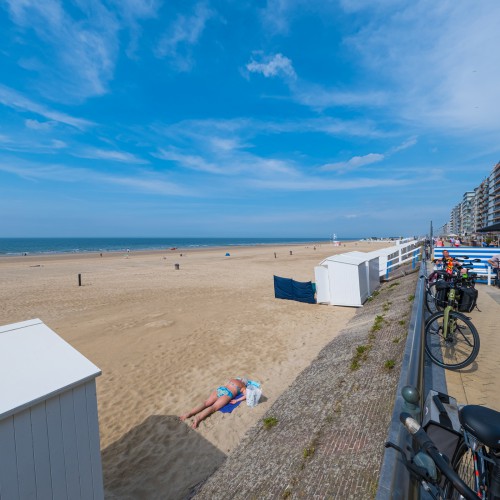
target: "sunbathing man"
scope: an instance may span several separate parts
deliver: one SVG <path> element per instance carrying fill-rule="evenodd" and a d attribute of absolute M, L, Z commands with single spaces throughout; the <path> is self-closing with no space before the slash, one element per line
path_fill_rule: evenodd
<path fill-rule="evenodd" d="M 234 379 L 230 379 L 226 385 L 218 387 L 217 389 L 211 393 L 207 400 L 194 408 L 187 413 L 180 416 L 179 418 L 183 421 L 192 416 L 197 415 L 192 424 L 192 428 L 197 428 L 200 422 L 224 406 L 229 403 L 234 404 L 245 399 L 246 399 L 246 386 L 248 382 L 247 379 L 238 377 Z"/>

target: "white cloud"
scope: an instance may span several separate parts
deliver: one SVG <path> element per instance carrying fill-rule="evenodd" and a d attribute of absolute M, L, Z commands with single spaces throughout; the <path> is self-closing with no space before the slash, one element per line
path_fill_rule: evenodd
<path fill-rule="evenodd" d="M 104 150 L 96 148 L 88 148 L 81 151 L 76 151 L 72 153 L 75 156 L 82 158 L 103 160 L 127 163 L 136 164 L 145 164 L 150 162 L 143 159 L 139 158 L 132 154 L 127 152 L 120 151 Z"/>
<path fill-rule="evenodd" d="M 323 109 L 341 106 L 345 106 L 349 107 L 356 106 L 381 106 L 387 103 L 389 96 L 384 92 L 373 90 L 354 90 L 345 91 L 334 88 L 329 88 L 315 84 L 311 84 L 300 80 L 297 84 L 291 87 L 292 95 L 293 100 L 303 105 L 318 109 Z"/>
<path fill-rule="evenodd" d="M 40 122 L 36 120 L 32 119 L 26 119 L 25 122 L 25 126 L 28 128 L 35 130 L 45 131 L 50 130 L 54 127 L 55 123 L 51 121 Z"/>
<path fill-rule="evenodd" d="M 133 175 L 126 176 L 120 175 L 104 174 L 88 168 L 81 168 L 69 167 L 58 164 L 43 165 L 28 163 L 22 163 L 18 160 L 12 161 L 1 160 L 0 163 L 0 171 L 15 175 L 30 181 L 47 181 L 63 183 L 86 183 L 99 185 L 104 184 L 121 185 L 126 186 L 136 191 L 164 195 L 187 196 L 197 196 L 196 192 L 191 189 L 187 189 L 172 182 L 162 176 L 152 172 L 138 172 Z"/>
<path fill-rule="evenodd" d="M 225 170 L 214 164 L 204 159 L 203 157 L 172 150 L 159 149 L 158 153 L 152 155 L 160 159 L 174 162 L 181 165 L 182 167 L 203 172 L 206 172 L 214 174 L 220 174 L 227 173 Z"/>
<path fill-rule="evenodd" d="M 193 15 L 189 17 L 179 15 L 166 33 L 162 37 L 156 49 L 156 55 L 161 58 L 168 57 L 176 68 L 180 71 L 189 71 L 193 65 L 191 47 L 197 44 L 204 31 L 206 23 L 216 14 L 204 1 L 195 6 Z"/>
<path fill-rule="evenodd" d="M 251 73 L 260 73 L 266 77 L 284 76 L 285 77 L 296 78 L 296 74 L 291 60 L 280 53 L 262 57 L 262 62 L 258 62 L 253 60 L 245 66 Z"/>
<path fill-rule="evenodd" d="M 277 190 L 296 191 L 326 191 L 353 190 L 382 187 L 391 187 L 409 185 L 420 181 L 413 179 L 391 179 L 359 178 L 348 180 L 329 179 L 309 177 L 303 177 L 305 178 L 291 179 L 270 180 L 254 179 L 248 182 L 249 185 L 257 188 Z"/>
<path fill-rule="evenodd" d="M 68 145 L 63 141 L 55 139 L 54 138 L 51 142 L 51 147 L 55 149 L 64 149 L 68 147 Z"/>
<path fill-rule="evenodd" d="M 0 84 L 0 103 L 6 106 L 23 111 L 28 111 L 39 115 L 53 121 L 66 124 L 80 129 L 84 129 L 93 125 L 93 123 L 84 119 L 76 118 L 60 112 L 49 109 L 44 106 L 30 100 L 26 98 L 18 92 Z"/>
<path fill-rule="evenodd" d="M 417 137 L 411 137 L 405 141 L 401 144 L 390 149 L 388 153 L 389 154 L 393 154 L 398 152 L 409 148 L 412 147 L 417 144 Z"/>
<path fill-rule="evenodd" d="M 389 3 L 390 8 L 379 12 L 370 11 L 371 22 L 344 43 L 357 50 L 365 67 L 374 73 L 379 81 L 385 79 L 387 87 L 392 89 L 390 104 L 394 115 L 427 128 L 432 127 L 449 132 L 457 131 L 481 134 L 488 130 L 500 131 L 500 101 L 498 97 L 498 82 L 500 78 L 500 32 L 497 21 L 500 17 L 500 3 L 494 0 L 487 0 L 474 4 L 473 10 L 468 3 L 445 0 L 438 3 L 428 0 L 420 0 L 410 3 Z"/>
<path fill-rule="evenodd" d="M 7 0 L 12 20 L 20 27 L 20 37 L 31 36 L 31 29 L 45 46 L 44 50 L 51 62 L 46 64 L 36 60 L 30 65 L 38 70 L 43 78 L 37 86 L 44 94 L 54 100 L 62 102 L 85 99 L 90 96 L 103 95 L 107 90 L 107 85 L 113 76 L 118 50 L 118 38 L 119 24 L 115 16 L 98 1 L 78 4 L 81 10 L 74 19 L 58 0 L 45 0 L 41 2 L 37 0 Z"/>
<path fill-rule="evenodd" d="M 385 155 L 376 153 L 370 153 L 363 156 L 355 156 L 347 161 L 328 164 L 321 167 L 321 170 L 325 171 L 340 170 L 347 171 L 384 160 Z"/>

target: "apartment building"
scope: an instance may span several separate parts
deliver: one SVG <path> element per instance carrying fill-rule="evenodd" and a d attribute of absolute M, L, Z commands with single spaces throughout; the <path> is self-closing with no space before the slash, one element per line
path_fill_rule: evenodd
<path fill-rule="evenodd" d="M 475 234 L 478 230 L 500 222 L 500 161 L 495 166 L 488 177 L 478 186 L 471 191 L 464 193 L 461 202 L 454 207 L 450 213 L 450 219 L 439 230 L 439 234 L 456 234 L 463 238 L 467 238 Z"/>

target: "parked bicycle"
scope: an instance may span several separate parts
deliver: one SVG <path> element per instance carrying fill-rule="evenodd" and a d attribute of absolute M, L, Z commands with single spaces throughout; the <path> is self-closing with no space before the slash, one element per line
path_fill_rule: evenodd
<path fill-rule="evenodd" d="M 448 283 L 454 277 L 460 289 L 471 289 L 475 288 L 475 280 L 478 274 L 471 271 L 474 262 L 481 262 L 481 259 L 470 259 L 466 256 L 454 258 L 454 265 L 450 272 L 442 269 L 433 270 L 425 280 L 425 302 L 426 308 L 431 314 L 444 309 L 447 303 Z M 459 310 L 459 304 L 457 301 L 455 309 Z M 438 262 L 434 259 L 434 263 Z"/>
<path fill-rule="evenodd" d="M 477 291 L 474 287 L 474 276 L 460 270 L 471 268 L 471 264 L 454 264 L 451 274 L 446 271 L 435 271 L 438 278 L 433 285 L 435 289 L 434 302 L 437 310 L 425 322 L 425 350 L 433 362 L 442 367 L 452 370 L 461 369 L 471 364 L 477 357 L 480 345 L 479 335 L 476 328 L 470 320 L 463 312 L 471 312 L 476 305 Z"/>
<path fill-rule="evenodd" d="M 423 428 L 408 413 L 401 413 L 400 419 L 414 439 L 419 450 L 417 454 L 410 452 L 410 460 L 402 449 L 392 443 L 386 443 L 386 447 L 392 447 L 401 453 L 405 465 L 412 475 L 434 499 L 467 499 L 500 500 L 500 412 L 485 407 L 474 405 L 465 405 L 459 411 L 459 418 L 461 426 L 458 443 L 451 459 L 442 454 Z"/>

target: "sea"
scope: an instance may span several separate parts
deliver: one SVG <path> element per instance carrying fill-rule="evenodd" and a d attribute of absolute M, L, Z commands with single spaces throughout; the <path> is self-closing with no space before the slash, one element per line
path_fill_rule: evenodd
<path fill-rule="evenodd" d="M 144 250 L 162 250 L 174 248 L 191 249 L 198 248 L 221 247 L 250 246 L 277 244 L 301 244 L 328 243 L 332 241 L 326 238 L 238 238 L 189 238 L 185 237 L 147 238 L 114 237 L 112 238 L 0 238 L 0 256 L 17 255 L 82 253 L 91 252 L 120 252 Z M 337 241 L 353 240 L 358 238 L 337 238 Z"/>

